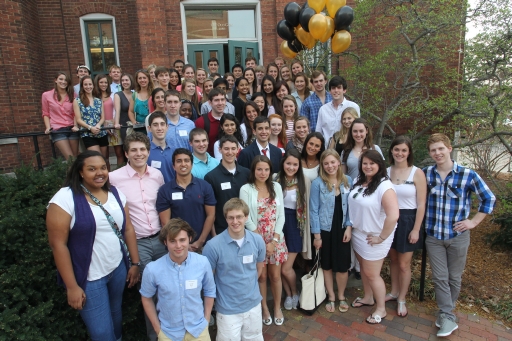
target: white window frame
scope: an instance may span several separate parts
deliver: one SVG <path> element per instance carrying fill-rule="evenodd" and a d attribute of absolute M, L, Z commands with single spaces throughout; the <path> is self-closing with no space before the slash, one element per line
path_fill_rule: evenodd
<path fill-rule="evenodd" d="M 115 45 L 115 53 L 116 65 L 121 66 L 119 60 L 119 53 L 115 17 L 107 14 L 101 13 L 91 13 L 80 17 L 80 27 L 81 31 L 85 65 L 91 68 L 91 61 L 89 60 L 88 45 L 86 32 L 86 28 L 85 21 L 103 21 L 108 20 L 112 21 L 113 33 Z"/>
<path fill-rule="evenodd" d="M 208 7 L 219 9 L 225 8 L 230 9 L 234 7 L 242 7 L 242 9 L 254 9 L 255 11 L 256 38 L 254 39 L 244 40 L 248 42 L 257 42 L 258 44 L 259 56 L 258 61 L 260 65 L 264 65 L 263 62 L 264 59 L 262 41 L 262 35 L 261 26 L 262 26 L 260 1 L 256 0 L 235 0 L 227 2 L 222 2 L 219 0 L 182 0 L 180 3 L 180 8 L 182 28 L 182 32 L 184 56 L 186 63 L 188 63 L 188 49 L 187 44 L 227 44 L 229 39 L 222 38 L 220 39 L 187 39 L 187 31 L 185 9 L 203 8 Z"/>

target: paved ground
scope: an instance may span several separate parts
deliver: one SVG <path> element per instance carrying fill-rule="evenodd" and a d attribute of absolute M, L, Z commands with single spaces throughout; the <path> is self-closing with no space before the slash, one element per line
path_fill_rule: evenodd
<path fill-rule="evenodd" d="M 327 312 L 322 305 L 312 317 L 303 315 L 296 310 L 289 311 L 283 310 L 286 322 L 281 326 L 263 326 L 265 340 L 283 340 L 287 341 L 300 340 L 306 341 L 365 340 L 436 340 L 437 329 L 434 323 L 436 318 L 433 311 L 429 311 L 421 305 L 408 304 L 409 314 L 404 318 L 398 317 L 396 313 L 396 302 L 387 302 L 388 315 L 380 325 L 370 325 L 364 321 L 371 312 L 372 307 L 351 308 L 345 313 L 336 312 L 331 314 Z M 473 341 L 488 340 L 512 340 L 512 329 L 477 316 L 458 313 L 459 323 L 459 329 L 446 339 L 451 340 L 469 340 Z M 353 287 L 346 290 L 348 304 L 359 295 L 361 288 Z"/>

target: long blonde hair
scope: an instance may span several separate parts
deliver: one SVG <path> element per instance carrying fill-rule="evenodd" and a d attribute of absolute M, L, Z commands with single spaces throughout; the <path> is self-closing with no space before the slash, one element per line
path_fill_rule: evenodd
<path fill-rule="evenodd" d="M 328 156 L 332 156 L 336 158 L 340 163 L 337 172 L 336 177 L 338 183 L 343 183 L 344 187 L 348 188 L 349 186 L 348 178 L 346 176 L 343 172 L 341 165 L 340 155 L 333 149 L 326 149 L 321 155 L 320 159 L 319 176 L 324 182 L 326 186 L 331 192 L 333 189 L 329 180 L 329 176 L 326 173 L 323 167 L 323 162 Z"/>
<path fill-rule="evenodd" d="M 350 132 L 350 128 L 345 127 L 343 124 L 343 119 L 346 114 L 349 114 L 355 119 L 359 118 L 358 114 L 355 108 L 351 107 L 347 107 L 347 108 L 343 110 L 341 117 L 341 128 L 339 131 L 334 134 L 333 138 L 336 144 L 339 141 L 344 141 L 349 133 Z"/>

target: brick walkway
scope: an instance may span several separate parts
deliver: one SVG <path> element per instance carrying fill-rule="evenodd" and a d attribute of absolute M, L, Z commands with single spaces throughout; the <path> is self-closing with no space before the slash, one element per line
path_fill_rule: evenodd
<path fill-rule="evenodd" d="M 351 308 L 345 313 L 336 312 L 331 314 L 326 311 L 324 306 L 320 307 L 312 317 L 306 316 L 295 310 L 289 311 L 283 310 L 285 321 L 284 325 L 280 326 L 273 325 L 263 328 L 265 340 L 282 340 L 289 341 L 298 340 L 309 341 L 326 340 L 330 341 L 339 340 L 347 341 L 352 340 L 436 340 L 437 329 L 434 323 L 436 318 L 433 312 L 418 304 L 407 304 L 409 315 L 404 318 L 398 317 L 396 313 L 396 302 L 387 302 L 388 315 L 380 325 L 371 325 L 365 322 L 366 317 L 370 314 L 373 307 Z M 512 329 L 477 316 L 458 313 L 459 327 L 447 340 L 469 340 L 473 341 L 488 340 L 512 340 Z M 360 289 L 354 287 L 346 290 L 347 301 L 349 305 L 358 295 Z"/>

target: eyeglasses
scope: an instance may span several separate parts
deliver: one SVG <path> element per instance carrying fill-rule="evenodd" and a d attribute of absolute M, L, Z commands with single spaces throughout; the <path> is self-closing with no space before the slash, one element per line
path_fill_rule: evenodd
<path fill-rule="evenodd" d="M 353 196 L 353 199 L 355 199 L 358 195 L 359 194 L 363 191 L 363 187 L 362 187 L 358 189 L 357 194 L 356 192 Z"/>
<path fill-rule="evenodd" d="M 246 217 L 242 215 L 237 215 L 239 216 L 228 216 L 226 219 L 226 220 L 231 222 L 235 220 L 236 219 L 237 221 L 241 221 Z"/>

